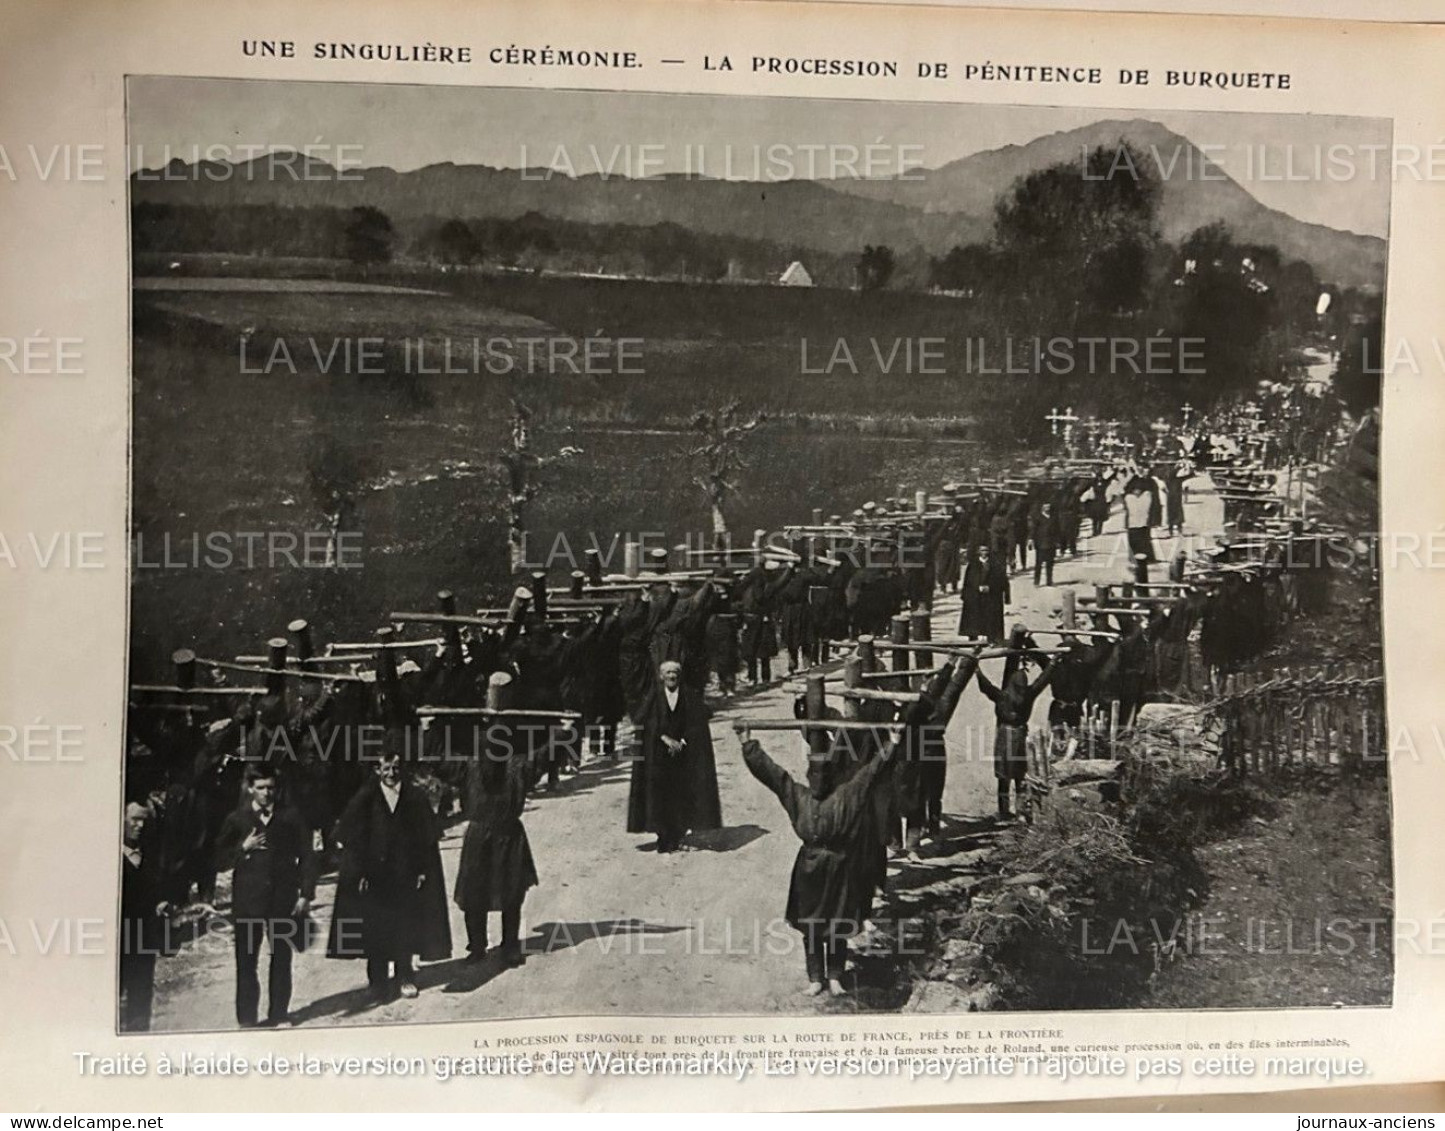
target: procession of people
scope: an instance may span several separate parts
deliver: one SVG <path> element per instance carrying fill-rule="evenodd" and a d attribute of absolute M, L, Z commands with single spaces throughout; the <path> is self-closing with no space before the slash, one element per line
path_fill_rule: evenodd
<path fill-rule="evenodd" d="M 887 637 L 895 619 L 958 594 L 957 642 L 945 665 L 919 673 L 914 692 L 865 706 L 876 731 L 823 726 L 803 784 L 791 778 L 744 729 L 741 755 L 749 772 L 778 798 L 801 843 L 785 915 L 802 937 L 808 993 L 842 993 L 849 938 L 864 928 L 885 885 L 888 857 L 940 836 L 948 716 L 973 678 L 996 716 L 993 764 L 1001 822 L 1025 816 L 1035 703 L 1049 687 L 1048 756 L 1074 749 L 1093 718 L 1127 726 L 1148 696 L 1176 683 L 1192 635 L 1211 670 L 1242 663 L 1277 595 L 1272 577 L 1242 569 L 1172 602 L 1093 609 L 1091 631 L 1060 620 L 1057 646 L 1042 648 L 1023 625 L 1004 631 L 1020 578 L 1052 589 L 1058 564 L 1085 555 L 1117 506 L 1125 521 L 1124 578 L 1158 561 L 1151 537 L 1183 531 L 1185 489 L 1197 466 L 1177 441 L 1123 456 L 1069 461 L 1032 477 L 948 485 L 926 513 L 899 498 L 742 560 L 721 549 L 706 569 L 671 568 L 666 555 L 621 578 L 603 579 L 594 562 L 565 598 L 531 575 L 510 609 L 465 618 L 445 592 L 442 613 L 412 617 L 442 628 L 435 641 L 403 641 L 388 630 L 348 669 L 318 665 L 305 621 L 292 624 L 296 656 L 281 638 L 256 672 L 265 686 L 229 694 L 225 682 L 197 686 L 196 657 L 179 653 L 176 685 L 132 698 L 123 853 L 125 936 L 121 964 L 122 1029 L 149 1027 L 156 962 L 184 948 L 173 919 L 179 907 L 219 904 L 215 876 L 229 874 L 238 1026 L 290 1024 L 293 959 L 319 933 L 310 912 L 319 877 L 335 874 L 335 893 L 324 949 L 330 959 L 364 959 L 367 990 L 376 1003 L 418 996 L 418 966 L 453 956 L 448 901 L 462 913 L 468 963 L 523 964 L 522 909 L 529 890 L 548 879 L 524 829 L 524 813 L 590 761 L 608 765 L 631 753 L 624 826 L 660 858 L 688 851 L 698 837 L 725 828 L 711 720 L 715 705 L 776 685 L 774 665 L 796 678 L 843 658 L 849 641 Z M 1266 490 L 1230 507 L 1236 529 L 1275 529 Z M 466 822 L 457 872 L 449 890 L 438 842 L 452 820 Z M 891 527 L 923 530 L 923 562 L 875 535 Z M 1218 566 L 1234 554 L 1226 539 L 1204 556 Z M 1006 661 L 997 683 L 981 668 L 980 657 Z M 264 1010 L 259 975 L 262 951 L 270 952 Z M 491 914 L 500 914 L 500 944 L 491 947 Z"/>

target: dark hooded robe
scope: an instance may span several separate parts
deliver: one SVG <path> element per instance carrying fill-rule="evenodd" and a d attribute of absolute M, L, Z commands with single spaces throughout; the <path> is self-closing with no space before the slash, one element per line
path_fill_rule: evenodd
<path fill-rule="evenodd" d="M 670 613 L 675 597 L 666 587 L 654 587 L 647 600 L 636 594 L 630 595 L 617 610 L 617 660 L 618 676 L 627 713 L 636 721 L 645 706 L 646 697 L 654 675 L 651 644 L 654 632 Z"/>
<path fill-rule="evenodd" d="M 539 883 L 527 835 L 521 819 L 526 803 L 529 773 L 522 755 L 503 756 L 510 742 L 497 742 L 468 766 L 466 804 L 467 823 L 454 890 L 454 902 L 466 913 L 506 911 L 520 906 L 527 890 Z"/>
<path fill-rule="evenodd" d="M 870 870 L 857 857 L 865 842 L 873 811 L 871 802 L 875 784 L 884 778 L 894 760 L 878 755 L 864 762 L 845 782 L 820 799 L 810 789 L 799 784 L 764 752 L 759 743 L 752 739 L 743 745 L 743 758 L 752 775 L 777 796 L 802 843 L 794 863 L 785 911 L 788 924 L 803 932 L 827 923 L 831 937 L 847 937 L 857 933 L 871 912 L 874 885 Z"/>
<path fill-rule="evenodd" d="M 1019 780 L 1026 775 L 1028 767 L 1027 734 L 1034 703 L 1050 680 L 1054 668 L 1048 666 L 1032 684 L 1022 670 L 1015 671 L 1005 678 L 1003 688 L 995 686 L 980 668 L 977 674 L 979 687 L 994 704 L 997 726 L 994 749 L 994 764 L 995 778 L 1002 781 Z"/>
<path fill-rule="evenodd" d="M 640 757 L 633 763 L 628 808 L 627 831 L 633 833 L 655 832 L 661 840 L 678 839 L 688 831 L 714 830 L 722 827 L 719 792 L 707 709 L 701 693 L 683 683 L 678 688 L 677 709 L 669 709 L 663 686 L 656 681 L 639 718 L 642 732 Z M 683 740 L 683 751 L 672 755 L 661 740 L 663 735 Z"/>
<path fill-rule="evenodd" d="M 388 807 L 378 780 L 371 780 L 358 791 L 341 816 L 337 832 L 341 855 L 327 957 L 404 960 L 417 955 L 424 961 L 437 961 L 451 956 L 451 937 L 436 821 L 424 792 L 404 779 L 395 812 Z M 367 881 L 367 890 L 361 891 L 361 880 Z"/>

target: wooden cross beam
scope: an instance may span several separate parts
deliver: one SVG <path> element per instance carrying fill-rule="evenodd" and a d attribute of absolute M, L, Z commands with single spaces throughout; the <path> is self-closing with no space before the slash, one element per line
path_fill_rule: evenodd
<path fill-rule="evenodd" d="M 445 643 L 445 638 L 430 638 L 425 640 L 407 641 L 375 642 L 341 642 L 333 643 L 328 647 L 335 652 L 368 651 L 384 649 L 403 649 L 436 647 Z"/>
<path fill-rule="evenodd" d="M 149 694 L 162 694 L 206 697 L 210 696 L 243 695 L 265 695 L 268 690 L 264 687 L 183 687 L 172 685 L 148 684 L 131 684 L 129 689 L 132 693 Z"/>
<path fill-rule="evenodd" d="M 836 719 L 820 720 L 743 718 L 733 721 L 733 731 L 740 733 L 744 730 L 765 731 L 778 731 L 842 730 L 853 731 L 863 730 L 882 731 L 896 730 L 903 725 L 901 721 L 882 723 Z"/>
<path fill-rule="evenodd" d="M 875 648 L 922 653 L 935 652 L 950 655 L 962 656 L 975 654 L 971 650 L 938 643 L 896 644 L 880 640 L 874 642 Z M 857 646 L 858 641 L 829 641 L 829 646 L 841 649 L 851 649 Z"/>
<path fill-rule="evenodd" d="M 920 700 L 921 694 L 917 692 L 876 690 L 872 689 L 848 687 L 839 693 L 844 697 L 858 700 L 881 701 L 900 703 L 914 703 Z M 880 675 L 890 675 L 894 673 L 876 673 Z"/>
<path fill-rule="evenodd" d="M 422 717 L 443 717 L 447 716 L 470 717 L 526 717 L 559 718 L 576 720 L 582 717 L 579 712 L 560 709 L 518 709 L 508 708 L 426 706 L 417 708 L 415 713 Z"/>
<path fill-rule="evenodd" d="M 283 676 L 288 678 L 320 681 L 325 682 L 373 682 L 361 676 L 335 672 L 316 672 L 298 669 L 285 668 L 263 667 L 197 658 L 196 663 L 210 668 L 271 676 Z"/>
<path fill-rule="evenodd" d="M 374 654 L 356 652 L 348 654 L 313 656 L 305 659 L 297 658 L 288 658 L 286 664 L 288 668 L 294 666 L 300 668 L 310 665 L 344 664 L 361 663 L 374 659 Z M 236 664 L 254 665 L 259 664 L 264 665 L 269 663 L 269 655 L 238 655 L 232 658 Z"/>

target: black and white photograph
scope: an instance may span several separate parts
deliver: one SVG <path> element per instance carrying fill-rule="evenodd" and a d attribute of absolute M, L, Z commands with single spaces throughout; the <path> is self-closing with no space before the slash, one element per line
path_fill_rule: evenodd
<path fill-rule="evenodd" d="M 125 89 L 130 270 L 129 604 L 118 875 L 117 1033 L 174 1033 L 553 1018 L 706 1017 L 1389 1008 L 1394 999 L 1396 921 L 1380 577 L 1407 548 L 1379 536 L 1381 365 L 1391 216 L 1390 119 L 1335 115 L 256 79 L 129 75 Z M 874 60 L 838 58 L 836 75 L 866 75 Z M 1043 1023 L 1015 1018 L 1022 1054 Z"/>

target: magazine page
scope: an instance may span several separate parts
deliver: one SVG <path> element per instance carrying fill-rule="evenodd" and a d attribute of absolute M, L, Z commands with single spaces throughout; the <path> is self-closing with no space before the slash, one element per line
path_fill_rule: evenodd
<path fill-rule="evenodd" d="M 1435 847 L 1445 765 L 1439 727 L 1441 317 L 1442 33 L 1422 24 L 787 3 L 651 2 L 231 6 L 140 2 L 8 7 L 0 129 L 0 442 L 4 649 L 0 952 L 5 1106 L 17 1112 L 832 1109 L 1288 1091 L 1438 1080 L 1444 893 Z"/>

